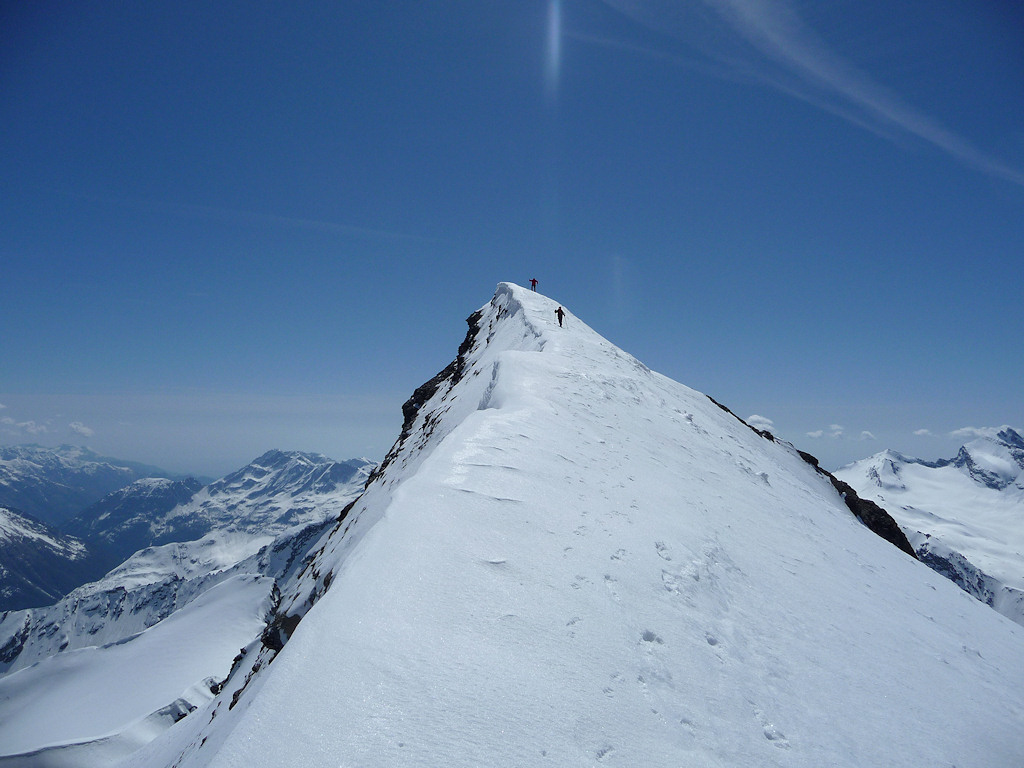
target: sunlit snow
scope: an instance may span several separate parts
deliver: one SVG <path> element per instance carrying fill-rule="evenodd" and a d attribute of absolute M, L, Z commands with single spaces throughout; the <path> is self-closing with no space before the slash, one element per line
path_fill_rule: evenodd
<path fill-rule="evenodd" d="M 1016 766 L 1024 764 L 1024 631 L 860 525 L 829 483 L 790 448 L 757 434 L 700 393 L 662 377 L 597 335 L 570 313 L 559 329 L 554 301 L 503 283 L 482 313 L 460 382 L 443 384 L 416 414 L 403 445 L 336 532 L 322 543 L 317 561 L 287 592 L 282 610 L 300 615 L 330 573 L 330 585 L 271 664 L 242 668 L 216 700 L 179 723 L 127 761 L 125 766 L 597 766 Z"/>

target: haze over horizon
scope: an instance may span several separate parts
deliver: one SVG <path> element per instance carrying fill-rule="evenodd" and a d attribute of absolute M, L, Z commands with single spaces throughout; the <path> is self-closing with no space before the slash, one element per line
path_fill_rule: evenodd
<path fill-rule="evenodd" d="M 1 306 L 0 443 L 82 443 L 101 453 L 210 477 L 228 473 L 271 448 L 380 459 L 399 433 L 402 401 L 452 359 L 466 329 L 462 319 L 489 299 L 498 281 L 529 282 L 656 371 L 701 391 L 834 467 L 888 448 L 925 458 L 950 457 L 960 444 L 1003 424 L 1024 425 L 1019 389 L 1024 367 L 1019 272 L 1024 232 L 1024 13 L 1012 2 L 816 3 L 717 0 L 681 5 L 658 0 L 565 0 L 301 5 L 229 2 L 194 7 L 159 0 L 137 6 L 0 4 L 0 179 L 0 270 L 7 290 Z"/>

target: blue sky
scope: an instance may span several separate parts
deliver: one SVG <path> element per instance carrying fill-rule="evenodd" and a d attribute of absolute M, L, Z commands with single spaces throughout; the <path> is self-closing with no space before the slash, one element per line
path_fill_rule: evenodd
<path fill-rule="evenodd" d="M 1024 12 L 1011 1 L 765 2 L 758 0 L 435 0 L 428 2 L 23 3 L 0 1 L 0 265 L 0 442 L 84 443 L 100 452 L 209 476 L 229 472 L 271 447 L 380 458 L 397 435 L 405 397 L 454 357 L 467 315 L 489 299 L 498 281 L 540 279 L 540 289 L 654 369 L 711 395 L 741 415 L 768 418 L 774 431 L 833 467 L 888 447 L 930 458 L 950 455 L 974 428 L 1024 424 L 1021 271 L 1024 242 Z"/>

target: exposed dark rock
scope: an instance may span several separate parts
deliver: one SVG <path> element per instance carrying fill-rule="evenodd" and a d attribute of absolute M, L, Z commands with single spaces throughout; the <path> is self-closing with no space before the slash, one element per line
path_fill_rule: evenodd
<path fill-rule="evenodd" d="M 403 419 L 402 429 L 399 437 L 379 466 L 370 475 L 367 481 L 367 486 L 383 473 L 398 454 L 411 434 L 413 425 L 420 410 L 437 392 L 445 382 L 450 388 L 459 382 L 465 373 L 468 355 L 480 331 L 480 322 L 483 312 L 479 310 L 470 315 L 466 321 L 469 327 L 466 335 L 459 347 L 457 357 L 438 374 L 414 390 L 413 395 L 402 405 Z"/>
<path fill-rule="evenodd" d="M 994 603 L 994 585 L 992 579 L 973 565 L 961 553 L 943 548 L 933 549 L 931 542 L 927 541 L 917 549 L 917 557 L 935 571 L 954 583 L 967 593 L 990 606 Z"/>
<path fill-rule="evenodd" d="M 812 455 L 806 452 L 797 449 L 797 453 L 804 461 L 812 466 L 820 472 L 825 472 L 820 467 L 818 459 Z"/>
<path fill-rule="evenodd" d="M 860 498 L 852 487 L 826 472 L 833 485 L 842 496 L 847 506 L 868 528 L 912 557 L 916 559 L 916 555 L 905 534 L 892 517 L 874 501 Z"/>
<path fill-rule="evenodd" d="M 263 646 L 275 652 L 281 650 L 302 619 L 300 615 L 287 615 L 277 614 L 264 631 L 261 638 Z"/>
<path fill-rule="evenodd" d="M 30 624 L 30 617 L 26 614 L 23 626 L 14 634 L 9 639 L 0 649 L 0 665 L 8 665 L 14 661 L 21 653 L 29 636 Z M 0 614 L 0 619 L 7 614 Z"/>

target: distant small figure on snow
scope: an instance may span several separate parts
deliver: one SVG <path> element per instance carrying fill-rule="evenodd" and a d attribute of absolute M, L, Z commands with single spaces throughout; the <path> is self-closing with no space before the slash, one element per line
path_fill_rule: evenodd
<path fill-rule="evenodd" d="M 563 323 L 563 318 L 565 314 L 564 310 L 560 306 L 555 310 L 555 314 L 558 320 L 560 328 Z"/>
<path fill-rule="evenodd" d="M 530 282 L 531 286 L 531 290 L 536 291 L 536 287 L 538 282 L 536 278 L 531 278 L 529 282 Z"/>

